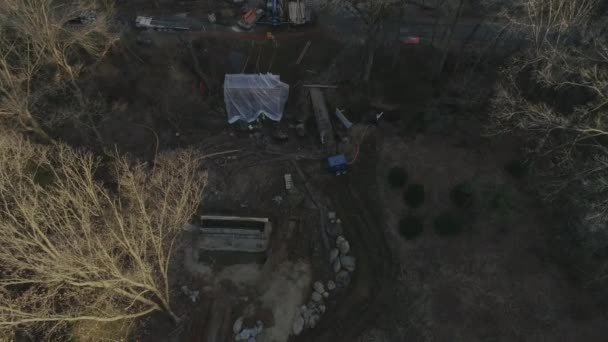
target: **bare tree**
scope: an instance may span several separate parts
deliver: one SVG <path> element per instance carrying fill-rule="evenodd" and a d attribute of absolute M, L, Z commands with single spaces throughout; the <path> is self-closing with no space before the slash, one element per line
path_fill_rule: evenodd
<path fill-rule="evenodd" d="M 57 114 L 45 107 L 45 111 L 35 112 L 36 104 L 45 100 L 45 95 L 52 89 L 61 89 L 66 82 L 70 87 L 72 94 L 77 100 L 81 109 L 73 113 L 80 114 L 69 119 L 79 120 L 83 113 L 88 113 L 86 100 L 77 82 L 78 78 L 84 67 L 83 60 L 98 60 L 104 56 L 117 38 L 110 28 L 112 9 L 111 3 L 98 0 L 0 0 L 0 112 L 5 123 L 19 127 L 24 130 L 34 132 L 48 141 L 48 136 L 42 128 L 50 123 L 58 120 Z"/>
<path fill-rule="evenodd" d="M 117 37 L 110 28 L 113 9 L 110 1 L 94 0 L 0 0 L 0 18 L 2 18 L 3 26 L 13 31 L 14 35 L 30 45 L 38 54 L 47 57 L 49 62 L 58 67 L 62 73 L 74 81 L 82 69 L 81 59 L 77 58 L 82 51 L 86 52 L 88 56 L 98 59 L 104 56 Z"/>
<path fill-rule="evenodd" d="M 529 0 L 525 1 L 515 1 L 516 7 L 502 9 L 501 15 L 510 21 L 511 25 L 530 40 L 528 47 L 515 56 L 511 64 L 504 69 L 493 100 L 490 129 L 493 134 L 514 133 L 525 137 L 529 143 L 529 152 L 539 160 L 547 160 L 546 166 L 537 170 L 549 179 L 540 189 L 547 199 L 563 201 L 577 218 L 577 226 L 580 232 L 588 237 L 587 241 L 595 243 L 596 247 L 608 245 L 608 150 L 606 143 L 608 136 L 608 124 L 605 119 L 608 115 L 608 42 L 602 32 L 603 21 L 594 21 L 591 15 L 596 2 L 591 0 L 546 0 Z"/>
<path fill-rule="evenodd" d="M 375 52 L 377 48 L 384 38 L 381 34 L 384 34 L 382 25 L 396 15 L 401 13 L 400 8 L 407 1 L 401 0 L 331 0 L 326 4 L 329 8 L 349 13 L 360 20 L 364 27 L 364 45 L 367 53 L 366 55 L 362 79 L 367 82 L 369 80 L 374 62 Z"/>
<path fill-rule="evenodd" d="M 4 36 L 0 36 L 0 42 L 0 46 L 5 48 L 0 58 L 0 117 L 5 124 L 11 125 L 15 125 L 23 130 L 33 132 L 44 139 L 49 140 L 48 136 L 34 117 L 31 111 L 32 105 L 35 100 L 32 95 L 32 87 L 31 82 L 40 65 L 41 56 L 30 50 L 22 51 L 17 51 L 18 47 L 8 42 Z M 4 33 L 0 31 L 0 35 Z"/>
<path fill-rule="evenodd" d="M 199 160 L 194 152 L 189 150 L 160 154 L 152 166 L 132 162 L 117 155 L 107 168 L 101 169 L 101 160 L 85 152 L 79 152 L 63 145 L 35 145 L 14 134 L 3 134 L 0 140 L 0 226 L 0 332 L 15 328 L 46 329 L 59 327 L 67 323 L 85 320 L 107 322 L 140 317 L 155 311 L 165 312 L 175 320 L 179 319 L 171 308 L 169 271 L 174 244 L 183 224 L 190 220 L 199 203 L 207 177 L 199 171 Z M 98 179 L 102 174 L 111 174 L 105 184 Z"/>

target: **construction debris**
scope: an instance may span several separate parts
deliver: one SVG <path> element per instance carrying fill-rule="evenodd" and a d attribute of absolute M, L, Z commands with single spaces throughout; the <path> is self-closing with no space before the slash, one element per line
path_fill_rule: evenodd
<path fill-rule="evenodd" d="M 327 283 L 327 289 L 330 291 L 334 290 L 336 287 L 336 285 L 334 281 L 330 280 Z"/>
<path fill-rule="evenodd" d="M 302 50 L 295 64 L 298 65 L 300 64 L 303 58 L 307 52 L 311 45 L 311 41 L 308 41 Z"/>
<path fill-rule="evenodd" d="M 306 7 L 304 1 L 292 1 L 288 3 L 288 13 L 290 22 L 296 25 L 300 25 L 305 24 L 307 20 L 306 15 Z"/>
<path fill-rule="evenodd" d="M 335 113 L 336 116 L 344 126 L 347 129 L 351 128 L 353 124 L 352 123 L 352 122 L 345 117 L 343 113 L 340 109 L 336 108 Z"/>
<path fill-rule="evenodd" d="M 307 88 L 323 88 L 334 89 L 338 88 L 338 86 L 332 85 L 313 84 L 312 84 L 305 84 L 307 85 L 302 85 L 302 87 Z"/>
<path fill-rule="evenodd" d="M 181 287 L 182 293 L 183 293 L 190 298 L 193 303 L 195 303 L 197 300 L 199 296 L 199 291 L 195 291 L 191 290 L 185 285 Z"/>
<path fill-rule="evenodd" d="M 228 122 L 232 124 L 238 121 L 242 121 L 250 123 L 258 119 L 261 115 L 274 121 L 280 121 L 283 115 L 283 111 L 289 94 L 289 85 L 280 81 L 279 75 L 267 74 L 226 74 L 224 81 L 224 97 L 228 118 Z"/>
<path fill-rule="evenodd" d="M 234 341 L 240 341 L 255 342 L 257 337 L 263 330 L 263 322 L 259 320 L 255 322 L 255 326 L 251 328 L 244 328 L 243 325 L 242 317 L 240 317 L 235 322 L 233 326 L 233 331 L 235 335 Z M 241 319 L 240 324 L 238 323 Z"/>
<path fill-rule="evenodd" d="M 293 193 L 295 189 L 294 187 L 293 178 L 291 174 L 285 174 L 284 176 L 285 186 L 287 193 L 291 194 Z"/>
<path fill-rule="evenodd" d="M 317 88 L 311 88 L 310 93 L 313 109 L 315 116 L 317 124 L 317 128 L 319 132 L 321 143 L 323 145 L 327 148 L 328 151 L 335 151 L 335 141 L 332 126 L 329 117 L 328 111 L 325 103 L 325 99 L 322 92 Z"/>

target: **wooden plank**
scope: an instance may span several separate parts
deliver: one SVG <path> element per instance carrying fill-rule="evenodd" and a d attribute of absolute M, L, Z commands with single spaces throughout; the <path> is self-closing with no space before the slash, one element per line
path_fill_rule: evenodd
<path fill-rule="evenodd" d="M 338 88 L 338 86 L 332 85 L 313 84 L 307 84 L 305 85 L 301 85 L 305 88 L 325 88 L 334 89 Z"/>
<path fill-rule="evenodd" d="M 298 65 L 300 64 L 303 58 L 307 52 L 311 44 L 311 41 L 308 41 L 303 49 L 300 54 L 295 64 Z"/>

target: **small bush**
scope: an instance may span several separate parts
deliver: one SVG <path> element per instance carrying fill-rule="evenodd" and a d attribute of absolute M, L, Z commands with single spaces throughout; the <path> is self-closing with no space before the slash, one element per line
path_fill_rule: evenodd
<path fill-rule="evenodd" d="M 453 203 L 457 206 L 461 208 L 469 208 L 473 206 L 475 194 L 474 193 L 474 189 L 473 185 L 469 182 L 462 182 L 453 187 L 450 192 L 450 197 Z"/>
<path fill-rule="evenodd" d="M 404 168 L 400 167 L 393 167 L 389 170 L 388 177 L 388 181 L 392 188 L 397 188 L 405 186 L 407 182 L 408 176 L 407 172 Z"/>
<path fill-rule="evenodd" d="M 454 212 L 449 211 L 441 214 L 435 218 L 434 223 L 434 229 L 439 235 L 448 236 L 456 235 L 463 231 L 465 222 L 462 216 Z"/>
<path fill-rule="evenodd" d="M 399 231 L 401 236 L 406 239 L 409 240 L 416 238 L 423 231 L 424 225 L 423 219 L 421 217 L 414 215 L 410 215 L 403 218 L 399 221 Z"/>
<path fill-rule="evenodd" d="M 505 165 L 504 168 L 507 173 L 514 178 L 518 179 L 522 179 L 523 178 L 527 175 L 528 171 L 528 164 L 520 160 L 512 160 Z"/>
<path fill-rule="evenodd" d="M 425 199 L 425 195 L 424 186 L 420 184 L 412 184 L 406 189 L 403 195 L 406 204 L 412 208 L 416 208 L 423 204 Z"/>

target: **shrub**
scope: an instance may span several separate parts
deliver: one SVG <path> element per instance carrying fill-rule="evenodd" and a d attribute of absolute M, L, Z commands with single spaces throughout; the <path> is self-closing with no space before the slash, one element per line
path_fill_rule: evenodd
<path fill-rule="evenodd" d="M 440 235 L 447 236 L 456 235 L 463 231 L 465 221 L 463 217 L 457 213 L 450 211 L 448 211 L 441 214 L 435 218 L 434 223 L 434 228 L 436 232 Z"/>
<path fill-rule="evenodd" d="M 520 160 L 512 160 L 505 165 L 504 168 L 507 173 L 514 178 L 518 179 L 522 179 L 523 178 L 527 175 L 528 171 L 528 165 L 524 162 Z"/>
<path fill-rule="evenodd" d="M 407 172 L 404 168 L 400 167 L 393 167 L 389 170 L 388 177 L 388 181 L 391 186 L 391 187 L 395 188 L 404 187 L 407 182 L 408 176 Z"/>
<path fill-rule="evenodd" d="M 416 208 L 420 206 L 424 202 L 425 198 L 424 186 L 420 184 L 412 184 L 406 189 L 403 195 L 404 201 L 405 199 L 406 204 L 412 208 Z"/>
<path fill-rule="evenodd" d="M 414 215 L 410 215 L 402 218 L 399 222 L 399 231 L 401 236 L 406 239 L 409 240 L 416 238 L 423 231 L 424 225 L 423 219 L 421 217 Z"/>
<path fill-rule="evenodd" d="M 474 192 L 474 188 L 471 182 L 462 182 L 453 187 L 450 192 L 450 197 L 453 203 L 457 206 L 461 208 L 469 208 L 473 205 L 475 196 Z"/>

